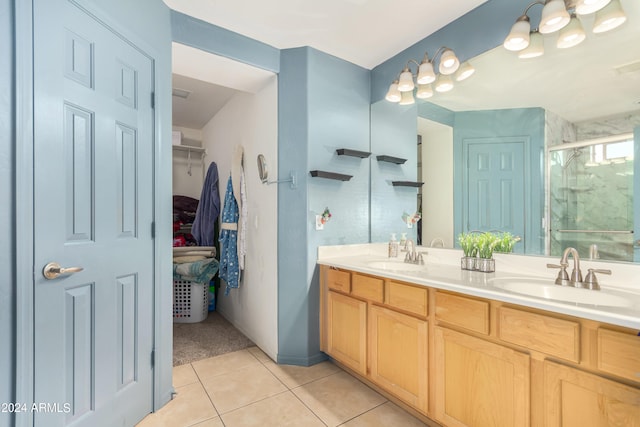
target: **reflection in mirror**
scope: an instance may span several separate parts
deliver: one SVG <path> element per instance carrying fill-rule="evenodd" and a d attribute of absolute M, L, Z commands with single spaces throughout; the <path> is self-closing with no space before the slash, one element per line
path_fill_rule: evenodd
<path fill-rule="evenodd" d="M 550 255 L 560 257 L 565 247 L 574 247 L 581 253 L 590 257 L 610 260 L 633 261 L 633 181 L 634 143 L 632 134 L 624 135 L 583 142 L 563 144 L 549 148 L 548 156 L 549 182 Z"/>
<path fill-rule="evenodd" d="M 577 233 L 559 232 L 581 224 L 555 223 L 560 207 L 547 196 L 553 191 L 545 171 L 548 167 L 560 175 L 562 165 L 567 165 L 565 173 L 577 168 L 579 163 L 595 155 L 591 150 L 604 150 L 603 145 L 566 146 L 546 153 L 549 148 L 562 144 L 575 144 L 600 138 L 631 138 L 629 143 L 638 148 L 640 131 L 640 52 L 636 46 L 640 36 L 640 2 L 633 0 L 620 0 L 628 19 L 622 26 L 604 34 L 593 34 L 593 15 L 579 16 L 587 34 L 583 43 L 570 49 L 556 48 L 557 34 L 544 35 L 544 56 L 521 60 L 516 53 L 508 51 L 501 45 L 471 60 L 477 70 L 474 78 L 460 83 L 455 90 L 418 104 L 418 128 L 423 129 L 422 119 L 450 128 L 451 135 L 447 142 L 431 151 L 427 150 L 432 130 L 422 130 L 422 181 L 435 185 L 432 191 L 425 187 L 423 198 L 423 241 L 426 245 L 433 237 L 446 237 L 453 244 L 457 233 L 477 228 L 472 223 L 489 210 L 470 212 L 474 204 L 483 202 L 473 195 L 482 191 L 479 181 L 468 176 L 468 168 L 474 164 L 470 157 L 470 150 L 488 159 L 491 154 L 490 146 L 472 146 L 471 142 L 480 144 L 483 138 L 492 143 L 518 141 L 539 146 L 524 151 L 524 166 L 532 172 L 524 177 L 523 195 L 526 199 L 523 211 L 519 212 L 510 202 L 502 202 L 500 194 L 491 189 L 485 208 L 500 203 L 497 213 L 503 216 L 500 221 L 512 214 L 523 215 L 526 221 L 538 215 L 533 222 L 524 228 L 523 241 L 517 252 L 557 255 L 560 247 L 575 245 L 583 258 L 588 258 L 595 243 L 600 258 L 631 261 L 640 248 L 633 246 L 633 236 L 640 232 L 640 212 L 632 208 L 640 190 L 638 167 L 632 160 L 633 154 L 628 155 L 624 165 L 619 162 L 613 175 L 601 175 L 591 166 L 583 165 L 583 170 L 569 176 L 555 178 L 556 182 L 582 179 L 580 186 L 584 191 L 581 198 L 585 200 L 596 194 L 596 188 L 608 190 L 608 194 L 625 191 L 627 201 L 625 217 L 629 222 L 620 225 L 615 202 L 597 205 L 609 222 L 602 224 L 604 230 L 625 231 L 615 238 L 626 242 L 615 249 L 601 237 L 593 235 L 582 239 L 585 243 L 577 243 Z M 449 173 L 453 175 L 452 210 L 435 196 L 438 184 Z M 428 223 L 434 215 L 453 221 L 453 234 L 447 229 L 447 236 L 434 236 Z M 429 156 L 440 156 L 452 149 L 454 154 L 450 163 L 443 161 L 431 167 L 427 165 Z M 613 178 L 621 176 L 626 174 L 624 191 Z M 580 153 L 567 163 L 575 147 Z M 585 221 L 585 213 L 575 215 L 575 219 Z M 506 159 L 510 156 L 498 155 L 496 159 Z"/>

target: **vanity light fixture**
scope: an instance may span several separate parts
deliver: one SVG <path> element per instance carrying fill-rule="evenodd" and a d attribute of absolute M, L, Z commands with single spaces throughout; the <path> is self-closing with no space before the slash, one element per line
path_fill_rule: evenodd
<path fill-rule="evenodd" d="M 471 76 L 476 71 L 468 61 L 461 64 L 458 58 L 452 49 L 443 46 L 437 50 L 431 60 L 426 52 L 421 63 L 412 59 L 408 61 L 396 80 L 392 82 L 385 97 L 386 101 L 397 103 L 401 105 L 409 105 L 415 102 L 413 91 L 417 87 L 415 97 L 421 99 L 431 98 L 434 94 L 434 89 L 438 92 L 445 92 L 452 89 L 455 81 L 460 82 Z M 417 65 L 417 74 L 413 74 L 411 70 L 411 64 Z M 434 64 L 439 57 L 438 75 L 435 71 Z"/>
<path fill-rule="evenodd" d="M 594 33 L 600 33 L 609 31 L 621 25 L 626 21 L 626 17 L 619 0 L 612 0 L 604 7 L 596 12 L 593 30 Z"/>
<path fill-rule="evenodd" d="M 540 33 L 547 34 L 557 31 L 565 27 L 570 22 L 570 16 L 563 0 L 546 0 L 542 12 L 539 28 Z"/>
<path fill-rule="evenodd" d="M 519 52 L 519 58 L 530 58 L 541 56 L 544 52 L 544 41 L 542 35 L 559 32 L 559 36 L 556 44 L 558 48 L 569 48 L 577 45 L 586 39 L 580 16 L 596 13 L 592 30 L 595 33 L 600 33 L 614 29 L 626 21 L 626 17 L 619 0 L 538 0 L 529 4 L 522 15 L 518 18 L 505 39 L 503 45 L 507 50 Z M 543 5 L 540 22 L 538 29 L 531 29 L 530 19 L 528 15 L 530 9 L 536 4 Z"/>
<path fill-rule="evenodd" d="M 610 0 L 578 0 L 576 4 L 575 9 L 576 13 L 580 15 L 590 14 L 596 12 L 604 7 L 609 4 Z"/>
<path fill-rule="evenodd" d="M 569 24 L 564 27 L 560 32 L 557 42 L 557 48 L 569 48 L 577 45 L 583 41 L 586 37 L 584 30 L 580 21 L 574 12 L 571 16 Z"/>
<path fill-rule="evenodd" d="M 518 52 L 518 57 L 522 59 L 534 58 L 544 55 L 544 39 L 537 29 L 530 33 L 530 42 L 528 46 L 524 49 Z"/>

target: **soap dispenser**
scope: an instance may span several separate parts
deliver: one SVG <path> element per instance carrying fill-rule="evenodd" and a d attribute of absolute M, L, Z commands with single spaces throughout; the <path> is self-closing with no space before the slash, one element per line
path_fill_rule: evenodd
<path fill-rule="evenodd" d="M 396 234 L 392 232 L 391 237 L 389 242 L 388 255 L 390 257 L 398 257 L 399 248 L 399 244 L 396 238 Z"/>
<path fill-rule="evenodd" d="M 401 233 L 401 236 L 399 244 L 402 251 L 406 251 L 407 249 L 407 233 Z"/>

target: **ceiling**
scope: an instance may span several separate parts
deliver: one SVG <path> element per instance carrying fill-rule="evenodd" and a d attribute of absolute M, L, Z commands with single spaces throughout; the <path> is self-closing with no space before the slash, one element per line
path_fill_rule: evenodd
<path fill-rule="evenodd" d="M 281 49 L 308 46 L 366 68 L 371 69 L 408 47 L 419 41 L 488 0 L 405 0 L 401 2 L 385 0 L 325 0 L 318 2 L 295 0 L 273 0 L 267 1 L 245 0 L 163 0 L 170 8 L 180 12 Z M 182 126 L 200 129 L 235 92 L 226 90 L 225 87 L 254 93 L 266 79 L 265 71 L 246 65 L 244 78 L 258 83 L 245 87 L 229 86 L 229 81 L 222 82 L 216 70 L 228 68 L 228 63 L 222 68 L 219 61 L 235 62 L 175 43 L 173 49 L 174 87 L 192 92 L 187 99 L 174 97 L 174 126 Z M 400 7 L 410 13 L 401 13 Z"/>
<path fill-rule="evenodd" d="M 499 46 L 472 59 L 476 72 L 472 77 L 460 83 L 450 92 L 435 95 L 430 101 L 454 111 L 483 110 L 515 108 L 542 107 L 574 123 L 636 111 L 640 110 L 640 23 L 640 0 L 620 0 L 628 20 L 620 27 L 601 34 L 591 33 L 594 15 L 580 17 L 587 37 L 580 45 L 567 49 L 559 49 L 555 46 L 557 34 L 544 35 L 545 44 L 543 57 L 522 60 L 516 54 Z"/>
<path fill-rule="evenodd" d="M 479 109 L 543 107 L 573 122 L 604 116 L 603 109 L 609 115 L 638 110 L 640 98 L 640 50 L 636 47 L 640 36 L 640 2 L 636 0 L 620 0 L 629 19 L 621 28 L 599 35 L 590 33 L 593 16 L 582 17 L 588 40 L 571 49 L 558 49 L 554 46 L 555 35 L 545 36 L 545 55 L 541 58 L 522 60 L 500 46 L 471 60 L 477 73 L 446 94 L 437 94 L 430 101 L 455 111 Z M 404 0 L 401 7 L 412 11 L 399 19 L 388 19 L 398 14 L 399 3 L 386 0 L 326 0 L 322 2 L 304 2 L 300 0 L 274 0 L 267 2 L 244 0 L 163 0 L 173 9 L 281 49 L 302 46 L 309 46 L 366 68 L 372 68 L 483 3 L 486 0 Z M 200 129 L 238 90 L 253 93 L 260 89 L 275 74 L 182 45 L 173 43 L 174 87 L 192 92 L 187 100 L 174 97 L 174 125 Z"/>

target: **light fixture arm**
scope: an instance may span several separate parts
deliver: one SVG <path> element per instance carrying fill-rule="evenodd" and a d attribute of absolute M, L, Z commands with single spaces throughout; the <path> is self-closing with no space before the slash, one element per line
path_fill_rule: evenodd
<path fill-rule="evenodd" d="M 541 0 L 537 0 L 529 4 L 525 9 L 523 13 L 523 16 L 527 16 L 528 13 L 530 8 L 537 4 L 539 4 L 543 6 L 547 3 L 546 2 Z M 519 20 L 523 17 L 521 16 L 522 17 L 518 18 Z"/>
<path fill-rule="evenodd" d="M 407 71 L 411 72 L 412 76 L 415 77 L 417 76 L 417 72 L 416 70 L 416 74 L 414 74 L 409 65 L 411 63 L 415 64 L 418 69 L 420 65 L 416 60 L 412 59 L 409 59 L 406 64 L 403 70 L 403 72 Z"/>

